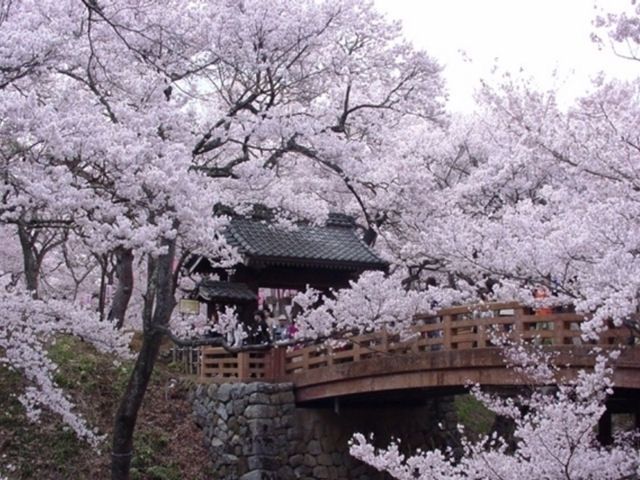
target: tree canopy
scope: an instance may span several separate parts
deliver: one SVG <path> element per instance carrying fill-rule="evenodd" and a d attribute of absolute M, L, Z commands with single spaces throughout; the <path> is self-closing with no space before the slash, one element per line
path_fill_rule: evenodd
<path fill-rule="evenodd" d="M 75 333 L 122 354 L 126 339 L 119 328 L 133 323 L 143 330 L 143 344 L 115 422 L 113 478 L 126 478 L 136 416 L 163 337 L 170 331 L 182 264 L 191 253 L 204 254 L 226 266 L 237 262 L 237 253 L 223 239 L 226 216 L 213 214 L 222 206 L 242 214 L 258 203 L 275 210 L 280 223 L 294 229 L 296 220 L 322 222 L 332 210 L 354 215 L 364 238 L 392 263 L 389 277 L 371 273 L 315 310 L 317 292 L 302 292 L 297 301 L 309 310 L 300 317 L 300 336 L 327 337 L 335 327 L 361 329 L 408 325 L 417 311 L 467 302 L 507 299 L 533 303 L 532 288 L 546 287 L 552 295 L 548 301 L 572 305 L 591 319 L 584 334 L 596 334 L 610 320 L 638 330 L 640 275 L 639 83 L 598 78 L 591 93 L 566 110 L 558 106 L 553 92 L 539 92 L 515 77 L 479 88 L 481 110 L 465 117 L 446 113 L 446 90 L 438 62 L 403 39 L 400 24 L 389 21 L 366 0 L 299 0 L 293 9 L 289 0 L 143 1 L 135 0 L 0 0 L 0 234 L 7 253 L 0 261 L 0 359 L 25 373 L 33 386 L 21 398 L 34 416 L 43 404 L 64 416 L 79 434 L 98 442 L 51 379 L 54 367 L 46 356 L 46 343 L 58 332 Z M 634 16 L 613 14 L 595 21 L 616 42 L 637 46 L 638 6 Z M 417 281 L 429 286 L 419 293 L 409 287 Z"/>

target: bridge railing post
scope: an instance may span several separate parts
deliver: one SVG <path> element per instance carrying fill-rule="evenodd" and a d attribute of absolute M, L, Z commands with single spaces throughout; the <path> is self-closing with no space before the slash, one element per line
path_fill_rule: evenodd
<path fill-rule="evenodd" d="M 418 349 L 420 348 L 419 341 L 421 337 L 421 335 L 416 329 L 416 333 L 418 333 L 418 335 L 413 336 L 410 341 L 410 349 L 412 353 L 417 354 L 418 354 L 420 350 Z"/>
<path fill-rule="evenodd" d="M 562 318 L 556 317 L 553 321 L 553 334 L 552 345 L 556 346 L 565 344 L 565 323 Z"/>
<path fill-rule="evenodd" d="M 268 352 L 266 366 L 265 378 L 269 380 L 275 380 L 284 376 L 285 376 L 286 348 L 274 347 Z"/>
<path fill-rule="evenodd" d="M 450 350 L 452 347 L 452 343 L 451 339 L 452 335 L 452 317 L 450 314 L 442 315 L 443 342 L 443 350 Z"/>
<path fill-rule="evenodd" d="M 478 320 L 477 329 L 477 348 L 483 348 L 487 346 L 487 341 L 486 328 L 485 319 L 482 318 Z"/>
<path fill-rule="evenodd" d="M 389 338 L 388 333 L 386 330 L 382 330 L 380 340 L 381 338 L 380 349 L 382 353 L 388 353 L 389 351 Z"/>
<path fill-rule="evenodd" d="M 521 308 L 515 308 L 514 311 L 514 315 L 513 332 L 514 338 L 517 342 L 523 338 L 524 330 L 524 310 Z"/>
<path fill-rule="evenodd" d="M 362 349 L 361 344 L 358 340 L 353 342 L 352 354 L 353 362 L 355 362 L 360 361 L 361 357 L 361 351 Z"/>
<path fill-rule="evenodd" d="M 249 379 L 249 362 L 250 356 L 249 352 L 243 351 L 238 354 L 237 360 L 238 376 L 238 380 L 243 381 Z"/>
<path fill-rule="evenodd" d="M 309 370 L 310 368 L 309 362 L 310 358 L 309 352 L 310 350 L 309 348 L 305 348 L 303 351 L 302 364 L 302 369 L 305 370 Z"/>

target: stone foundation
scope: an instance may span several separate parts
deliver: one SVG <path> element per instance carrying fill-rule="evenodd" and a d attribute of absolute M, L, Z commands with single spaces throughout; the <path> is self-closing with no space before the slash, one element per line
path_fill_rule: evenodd
<path fill-rule="evenodd" d="M 367 406 L 347 406 L 337 409 L 296 407 L 291 384 L 256 383 L 239 383 L 200 385 L 193 391 L 192 398 L 196 423 L 204 429 L 204 435 L 216 473 L 215 480 L 314 480 L 329 479 L 374 480 L 390 478 L 353 459 L 348 453 L 348 441 L 355 432 L 373 433 L 377 444 L 384 446 L 393 438 L 401 440 L 402 449 L 410 452 L 420 448 L 445 447 L 455 435 L 456 416 L 451 396 L 431 399 L 419 406 L 386 405 L 377 407 Z"/>

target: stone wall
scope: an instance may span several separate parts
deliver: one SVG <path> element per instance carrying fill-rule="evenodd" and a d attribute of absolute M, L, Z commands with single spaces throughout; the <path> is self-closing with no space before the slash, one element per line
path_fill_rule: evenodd
<path fill-rule="evenodd" d="M 452 400 L 449 396 L 432 399 L 419 406 L 394 405 L 368 406 L 343 406 L 338 409 L 296 407 L 291 384 L 256 383 L 245 384 L 236 383 L 200 385 L 195 388 L 192 397 L 196 422 L 202 427 L 216 474 L 215 480 L 316 480 L 327 479 L 376 480 L 390 478 L 353 459 L 348 453 L 348 441 L 354 432 L 373 433 L 378 444 L 385 445 L 393 438 L 400 438 L 402 447 L 408 451 L 444 446 L 449 443 L 455 431 L 456 418 Z"/>

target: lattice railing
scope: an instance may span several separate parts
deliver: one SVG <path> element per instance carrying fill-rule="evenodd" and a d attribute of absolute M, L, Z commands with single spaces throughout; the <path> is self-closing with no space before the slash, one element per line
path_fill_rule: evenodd
<path fill-rule="evenodd" d="M 267 365 L 271 352 L 267 351 L 255 352 L 249 351 L 237 353 L 230 353 L 220 347 L 203 347 L 200 359 L 200 376 L 206 378 L 214 378 L 226 381 L 240 381 L 266 379 L 268 370 Z"/>
<path fill-rule="evenodd" d="M 282 379 L 289 376 L 334 365 L 358 362 L 380 356 L 414 354 L 446 350 L 462 350 L 492 347 L 490 331 L 494 329 L 525 340 L 551 346 L 560 345 L 582 345 L 580 325 L 585 318 L 572 313 L 559 313 L 541 314 L 514 303 L 503 303 L 444 309 L 437 316 L 423 315 L 415 317 L 415 325 L 412 335 L 407 340 L 383 331 L 343 339 L 334 347 L 325 344 L 285 349 L 275 348 L 269 351 L 232 354 L 220 348 L 202 348 L 200 373 L 202 377 L 208 377 L 223 381 L 259 379 Z M 603 333 L 597 343 L 603 345 L 626 344 L 632 336 L 625 328 L 610 328 Z"/>

